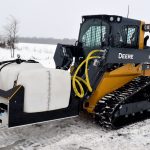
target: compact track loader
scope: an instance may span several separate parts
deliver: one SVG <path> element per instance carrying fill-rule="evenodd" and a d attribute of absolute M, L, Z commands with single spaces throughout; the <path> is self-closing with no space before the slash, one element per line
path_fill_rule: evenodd
<path fill-rule="evenodd" d="M 150 47 L 147 46 L 147 42 L 150 36 L 144 36 L 145 32 L 150 32 L 150 25 L 146 24 L 142 21 L 111 15 L 92 15 L 90 16 L 83 16 L 78 41 L 73 45 L 58 44 L 55 52 L 54 59 L 56 65 L 56 69 L 49 69 L 42 67 L 42 65 L 32 60 L 24 60 L 18 59 L 10 61 L 1 62 L 0 75 L 0 118 L 1 126 L 9 125 L 7 127 L 12 127 L 40 122 L 76 116 L 82 111 L 94 117 L 97 123 L 102 126 L 108 128 L 117 128 L 129 123 L 150 117 Z"/>

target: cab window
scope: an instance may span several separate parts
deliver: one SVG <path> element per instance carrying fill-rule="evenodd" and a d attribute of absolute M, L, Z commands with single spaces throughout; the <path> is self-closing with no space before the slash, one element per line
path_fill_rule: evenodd
<path fill-rule="evenodd" d="M 82 25 L 81 30 L 79 40 L 82 44 L 83 49 L 89 49 L 91 50 L 100 48 L 105 45 L 105 46 L 107 45 L 109 30 L 109 25 L 106 23 L 98 19 L 92 19 L 87 21 Z"/>
<path fill-rule="evenodd" d="M 128 47 L 137 47 L 138 43 L 138 27 L 136 26 L 124 26 L 122 29 L 122 35 L 120 37 L 120 42 L 123 43 L 123 46 Z"/>

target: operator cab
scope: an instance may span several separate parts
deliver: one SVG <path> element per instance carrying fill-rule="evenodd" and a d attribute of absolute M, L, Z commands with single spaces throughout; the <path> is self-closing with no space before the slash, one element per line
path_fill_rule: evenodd
<path fill-rule="evenodd" d="M 136 20 L 113 15 L 91 15 L 87 16 L 83 16 L 82 18 L 82 22 L 80 28 L 79 37 L 77 42 L 75 46 L 74 45 L 70 45 L 58 44 L 56 50 L 54 57 L 55 62 L 56 64 L 56 68 L 66 69 L 65 70 L 69 69 L 74 57 L 75 57 L 75 62 L 80 62 L 86 58 L 89 53 L 93 50 L 99 49 L 103 49 L 120 48 L 141 49 L 146 48 L 149 37 L 147 35 L 144 39 L 144 33 L 146 32 L 150 32 L 150 25 L 143 22 L 139 20 Z"/>
<path fill-rule="evenodd" d="M 141 21 L 131 19 L 122 17 L 120 16 L 100 15 L 94 15 L 90 16 L 83 16 L 81 25 L 80 30 L 78 42 L 82 45 L 83 51 L 83 52 L 86 56 L 90 51 L 94 49 L 98 49 L 110 47 L 122 48 L 138 48 L 139 46 L 140 29 Z"/>

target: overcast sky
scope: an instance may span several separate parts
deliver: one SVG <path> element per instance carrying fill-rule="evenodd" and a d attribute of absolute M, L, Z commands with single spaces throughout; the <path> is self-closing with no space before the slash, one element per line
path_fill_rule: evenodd
<path fill-rule="evenodd" d="M 142 20 L 141 19 L 146 21 L 150 23 L 150 12 L 149 14 L 150 6 L 150 0 L 1 0 L 0 7 L 0 32 L 2 32 L 2 27 L 6 24 L 8 15 L 12 15 L 18 19 L 20 23 L 19 35 L 22 36 L 34 37 L 32 36 L 43 37 L 66 38 L 77 38 L 82 15 L 99 14 L 112 14 L 124 16 L 127 16 L 127 8 L 130 3 L 130 17 Z"/>

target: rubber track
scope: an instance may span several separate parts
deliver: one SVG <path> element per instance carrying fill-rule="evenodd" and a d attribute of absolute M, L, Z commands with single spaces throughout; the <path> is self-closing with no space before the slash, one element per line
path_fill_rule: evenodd
<path fill-rule="evenodd" d="M 150 85 L 150 77 L 147 77 L 141 76 L 136 78 L 122 87 L 111 93 L 105 96 L 98 102 L 96 107 L 95 108 L 95 119 L 97 123 L 101 126 L 105 128 L 120 128 L 120 127 L 133 122 L 144 119 L 145 116 L 150 115 L 150 113 L 146 111 L 142 112 L 142 115 L 138 113 L 125 116 L 121 116 L 117 118 L 120 118 L 117 120 L 115 116 L 114 117 L 116 111 L 118 111 L 124 104 L 131 103 L 135 101 L 132 97 Z M 148 90 L 147 93 L 148 94 L 149 94 Z M 125 122 L 124 123 L 124 124 L 121 123 Z M 119 120 L 120 122 L 117 121 Z"/>

